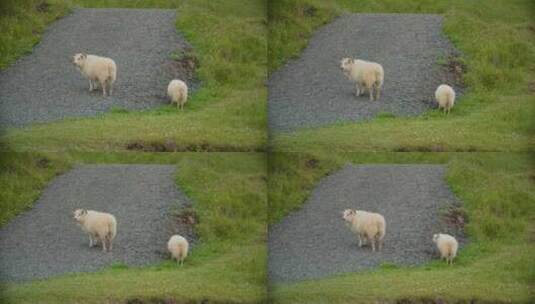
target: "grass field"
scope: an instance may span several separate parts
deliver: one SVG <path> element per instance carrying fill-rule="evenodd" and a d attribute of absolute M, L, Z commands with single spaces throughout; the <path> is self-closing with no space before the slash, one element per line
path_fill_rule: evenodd
<path fill-rule="evenodd" d="M 1 285 L 0 303 L 123 303 L 136 300 L 150 303 L 174 299 L 181 303 L 201 303 L 204 299 L 214 303 L 258 303 L 266 298 L 265 272 L 266 266 L 266 186 L 265 182 L 266 162 L 263 153 L 119 153 L 102 154 L 98 153 L 53 154 L 39 153 L 11 153 L 0 155 L 2 159 L 0 177 L 0 205 L 1 223 L 5 223 L 15 215 L 32 206 L 40 190 L 54 175 L 63 172 L 75 163 L 154 163 L 175 164 L 177 168 L 176 184 L 194 201 L 194 208 L 198 221 L 195 228 L 199 238 L 199 245 L 194 247 L 183 268 L 177 270 L 176 263 L 168 261 L 150 267 L 128 267 L 124 265 L 114 265 L 100 272 L 68 275 L 46 280 L 17 284 L 12 283 Z"/>
<path fill-rule="evenodd" d="M 485 1 L 465 0 L 448 1 L 390 0 L 373 1 L 369 0 L 358 1 L 340 0 L 327 1 L 309 0 L 278 0 L 270 2 L 268 66 L 271 72 L 289 59 L 297 57 L 314 30 L 343 12 L 418 13 L 436 13 L 444 16 L 444 33 L 462 53 L 461 61 L 464 66 L 463 81 L 467 91 L 447 118 L 435 109 L 415 118 L 380 117 L 367 122 L 338 124 L 324 127 L 298 130 L 292 133 L 275 133 L 270 140 L 271 149 L 278 151 L 292 151 L 331 150 L 333 146 L 340 151 L 530 151 L 535 147 L 533 115 L 535 111 L 535 26 L 533 15 L 535 5 L 533 1 L 525 0 L 504 1 L 498 0 Z"/>
<path fill-rule="evenodd" d="M 3 30 L 0 34 L 0 67 L 5 67 L 20 56 L 31 51 L 32 46 L 38 42 L 45 25 L 75 6 L 93 7 L 170 8 L 178 9 L 177 28 L 193 46 L 195 55 L 199 63 L 196 73 L 203 85 L 190 99 L 185 111 L 180 113 L 173 106 L 164 106 L 154 110 L 131 113 L 120 109 L 94 118 L 71 119 L 58 122 L 35 125 L 25 128 L 6 130 L 1 140 L 12 149 L 19 151 L 122 151 L 132 149 L 146 151 L 263 151 L 267 140 L 265 107 L 267 93 L 264 85 L 266 77 L 266 11 L 264 1 L 234 1 L 97 1 L 42 1 L 34 0 L 10 1 L 4 5 L 10 8 L 10 16 L 2 15 L 0 21 Z M 42 13 L 41 3 L 50 3 Z"/>
<path fill-rule="evenodd" d="M 462 202 L 467 218 L 465 229 L 469 238 L 469 245 L 461 251 L 454 265 L 450 267 L 438 260 L 419 267 L 405 267 L 388 264 L 375 270 L 289 284 L 276 284 L 270 287 L 270 297 L 273 303 L 431 303 L 469 303 L 474 300 L 478 303 L 528 303 L 533 295 L 531 288 L 535 282 L 535 245 L 533 237 L 535 213 L 535 190 L 533 186 L 534 173 L 532 163 L 533 155 L 517 153 L 352 153 L 341 154 L 325 153 L 281 153 L 273 153 L 269 161 L 269 222 L 274 223 L 290 212 L 299 208 L 320 178 L 341 167 L 348 162 L 358 164 L 388 163 L 417 164 L 427 163 L 442 164 L 447 168 L 446 180 L 454 193 Z"/>

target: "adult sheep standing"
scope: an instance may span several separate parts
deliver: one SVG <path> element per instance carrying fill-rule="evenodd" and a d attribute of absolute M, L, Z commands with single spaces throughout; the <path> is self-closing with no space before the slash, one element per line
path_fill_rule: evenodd
<path fill-rule="evenodd" d="M 458 249 L 458 244 L 457 240 L 453 236 L 446 234 L 433 234 L 433 241 L 436 245 L 440 253 L 442 259 L 446 259 L 448 264 L 453 264 L 453 259 L 456 257 Z"/>
<path fill-rule="evenodd" d="M 97 82 L 101 85 L 103 94 L 105 97 L 107 88 L 111 97 L 113 90 L 113 83 L 115 82 L 117 74 L 117 68 L 115 63 L 112 59 L 94 55 L 89 55 L 82 53 L 78 53 L 73 56 L 73 62 L 82 74 L 89 79 L 89 90 L 90 92 L 97 87 Z"/>
<path fill-rule="evenodd" d="M 382 66 L 378 63 L 355 59 L 349 58 L 342 58 L 340 67 L 346 77 L 350 80 L 355 82 L 355 95 L 358 96 L 367 89 L 369 93 L 370 101 L 379 99 L 380 97 L 381 90 L 384 80 L 384 71 Z M 375 93 L 375 99 L 374 96 L 374 91 Z"/>
<path fill-rule="evenodd" d="M 187 101 L 188 97 L 188 88 L 185 82 L 175 79 L 170 82 L 168 86 L 167 93 L 171 100 L 171 103 L 176 103 L 178 108 L 182 110 L 184 105 Z"/>
<path fill-rule="evenodd" d="M 386 223 L 384 218 L 381 214 L 358 210 L 346 209 L 343 213 L 343 218 L 353 233 L 357 235 L 359 242 L 359 247 L 362 247 L 363 240 L 372 245 L 371 246 L 374 252 L 377 244 L 379 251 L 382 249 L 383 240 L 386 232 Z"/>
<path fill-rule="evenodd" d="M 435 97 L 438 104 L 439 108 L 443 108 L 445 113 L 449 114 L 449 113 L 451 109 L 454 105 L 455 99 L 455 92 L 452 87 L 449 86 L 445 84 L 443 84 L 439 86 L 435 92 Z"/>
<path fill-rule="evenodd" d="M 168 250 L 171 254 L 172 258 L 177 260 L 175 261 L 181 265 L 183 265 L 183 260 L 187 257 L 188 253 L 189 245 L 188 240 L 183 237 L 179 235 L 173 235 L 169 240 L 167 245 L 168 249 Z"/>
<path fill-rule="evenodd" d="M 74 211 L 74 218 L 82 229 L 89 235 L 89 246 L 90 248 L 97 244 L 99 240 L 102 245 L 103 251 L 111 251 L 112 247 L 112 242 L 116 235 L 117 229 L 117 223 L 115 217 L 108 213 L 99 212 L 91 210 L 79 209 Z"/>

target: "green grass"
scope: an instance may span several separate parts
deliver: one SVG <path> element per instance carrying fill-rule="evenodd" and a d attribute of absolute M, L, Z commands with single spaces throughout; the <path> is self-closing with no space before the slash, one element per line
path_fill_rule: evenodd
<path fill-rule="evenodd" d="M 30 53 L 34 45 L 39 42 L 41 33 L 43 32 L 47 24 L 67 13 L 69 9 L 69 3 L 64 1 L 56 0 L 42 1 L 44 0 L 4 0 L 0 2 L 0 32 L 0 69 L 3 69 L 13 62 L 22 55 Z"/>
<path fill-rule="evenodd" d="M 91 153 L 53 154 L 11 153 L 1 155 L 10 165 L 11 170 L 2 170 L 0 174 L 1 188 L 0 205 L 3 223 L 32 205 L 40 188 L 56 174 L 76 163 L 152 163 L 173 164 L 177 166 L 176 184 L 194 201 L 193 206 L 199 222 L 195 226 L 200 242 L 193 250 L 182 268 L 177 268 L 176 263 L 167 261 L 154 266 L 142 267 L 130 267 L 123 265 L 114 265 L 95 273 L 67 275 L 45 280 L 1 285 L 0 303 L 121 303 L 136 299 L 145 301 L 177 299 L 181 303 L 200 303 L 203 299 L 219 303 L 259 303 L 266 297 L 265 280 L 266 258 L 266 211 L 265 157 L 260 153 Z M 43 158 L 51 159 L 45 172 L 35 163 L 41 163 Z M 32 193 L 26 197 L 19 193 Z M 11 201 L 15 197 L 17 206 Z"/>
<path fill-rule="evenodd" d="M 41 153 L 33 153 L 21 155 L 14 153 L 0 153 L 0 164 L 0 226 L 6 223 L 12 218 L 19 213 L 31 208 L 34 202 L 39 196 L 41 191 L 46 185 L 50 179 L 68 169 L 70 165 L 61 158 L 47 156 Z"/>
<path fill-rule="evenodd" d="M 468 218 L 465 228 L 470 240 L 469 245 L 461 251 L 454 265 L 450 267 L 437 260 L 423 266 L 407 267 L 388 265 L 372 271 L 334 276 L 328 278 L 289 284 L 274 284 L 270 296 L 274 303 L 375 303 L 381 301 L 392 303 L 406 299 L 417 303 L 440 299 L 453 303 L 467 303 L 471 300 L 492 303 L 500 302 L 527 303 L 531 297 L 529 291 L 535 282 L 535 264 L 532 258 L 535 251 L 533 236 L 535 212 L 535 191 L 533 184 L 532 154 L 512 153 L 349 153 L 280 153 L 272 154 L 269 163 L 269 222 L 274 223 L 290 212 L 299 209 L 320 178 L 338 169 L 348 162 L 358 164 L 386 163 L 419 164 L 425 163 L 442 164 L 447 167 L 446 180 L 454 193 L 462 202 Z"/>
<path fill-rule="evenodd" d="M 484 2 L 472 0 L 442 1 L 426 1 L 410 0 L 406 1 L 384 0 L 379 1 L 365 0 L 356 2 L 345 0 L 331 1 L 299 0 L 293 1 L 277 0 L 270 6 L 269 41 L 269 68 L 271 72 L 289 59 L 298 56 L 314 29 L 343 12 L 392 13 L 436 13 L 444 16 L 444 33 L 463 54 L 461 60 L 466 66 L 462 79 L 468 90 L 459 100 L 451 114 L 447 118 L 435 109 L 415 118 L 404 118 L 386 119 L 382 117 L 366 122 L 337 124 L 324 127 L 298 130 L 292 133 L 275 133 L 270 141 L 271 149 L 279 151 L 294 151 L 329 150 L 333 147 L 341 151 L 532 151 L 535 143 L 532 135 L 535 128 L 532 117 L 535 110 L 534 81 L 535 77 L 535 25 L 532 13 L 535 9 L 533 1 L 523 0 L 508 1 L 494 0 Z"/>
<path fill-rule="evenodd" d="M 14 151 L 122 151 L 132 148 L 147 151 L 263 151 L 267 141 L 266 122 L 266 91 L 265 87 L 267 58 L 266 54 L 265 3 L 261 1 L 212 1 L 208 0 L 198 1 L 81 1 L 65 1 L 61 7 L 52 6 L 59 16 L 68 10 L 59 8 L 76 6 L 93 7 L 172 8 L 176 8 L 178 13 L 176 27 L 194 47 L 194 54 L 198 61 L 197 76 L 202 83 L 202 88 L 192 94 L 184 112 L 177 111 L 176 107 L 164 106 L 154 110 L 141 112 L 115 111 L 92 118 L 70 119 L 52 123 L 38 124 L 23 128 L 9 128 L 0 139 Z M 28 37 L 26 32 L 15 39 L 7 40 L 3 31 L 0 38 L 11 51 L 12 57 L 5 62 L 11 63 L 14 58 L 29 51 L 31 44 L 20 48 L 17 43 Z M 34 30 L 30 25 L 23 25 L 27 13 L 23 12 L 23 2 L 12 1 L 17 18 L 6 25 L 7 29 L 23 27 Z M 31 37 L 37 42 L 39 31 Z M 43 18 L 35 9 L 31 13 Z M 7 18 L 2 15 L 2 22 L 7 22 Z"/>

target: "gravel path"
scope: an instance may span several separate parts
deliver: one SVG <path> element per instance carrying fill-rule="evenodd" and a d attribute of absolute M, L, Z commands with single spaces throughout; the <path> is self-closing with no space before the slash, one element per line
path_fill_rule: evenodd
<path fill-rule="evenodd" d="M 176 32 L 175 24 L 176 10 L 140 9 L 75 9 L 73 13 L 53 23 L 43 35 L 41 43 L 36 46 L 31 54 L 22 58 L 0 73 L 0 126 L 22 126 L 35 122 L 47 122 L 75 116 L 90 116 L 107 111 L 114 107 L 130 109 L 147 109 L 167 102 L 165 95 L 169 80 L 176 77 L 184 79 L 190 77 L 189 72 L 177 65 L 170 57 L 173 52 L 189 47 L 180 34 Z M 88 91 L 88 82 L 72 64 L 72 56 L 80 51 L 113 58 L 116 62 L 118 71 L 113 97 L 102 97 L 102 90 Z"/>
<path fill-rule="evenodd" d="M 41 197 L 32 209 L 20 215 L 0 229 L 0 281 L 19 281 L 44 278 L 65 273 L 74 272 L 96 271 L 114 263 L 124 263 L 130 265 L 143 265 L 157 262 L 166 256 L 166 243 L 170 235 L 177 232 L 169 212 L 178 207 L 189 203 L 186 197 L 178 190 L 174 181 L 175 166 L 163 165 L 84 165 L 75 168 L 69 172 L 56 178 L 42 193 Z M 93 209 L 113 213 L 119 223 L 112 253 L 103 253 L 100 246 L 88 248 L 88 238 L 72 218 L 72 211 L 78 208 Z M 193 237 L 185 233 L 189 240 Z"/>
<path fill-rule="evenodd" d="M 372 268 L 386 262 L 402 265 L 416 265 L 437 257 L 432 239 L 433 232 L 450 232 L 463 242 L 462 232 L 440 220 L 439 212 L 445 207 L 459 204 L 444 182 L 445 169 L 441 166 L 433 165 L 376 165 L 356 166 L 348 165 L 339 171 L 321 180 L 301 210 L 290 214 L 279 223 L 271 226 L 269 232 L 269 278 L 271 282 L 292 281 L 324 277 L 339 273 L 359 271 Z M 383 214 L 387 223 L 387 229 L 383 251 L 373 254 L 370 247 L 358 247 L 356 238 L 342 220 L 341 213 L 346 208 L 366 210 Z"/>
<path fill-rule="evenodd" d="M 445 68 L 437 64 L 438 60 L 456 52 L 441 32 L 442 18 L 438 15 L 404 14 L 346 14 L 316 32 L 310 40 L 309 45 L 302 53 L 300 58 L 292 61 L 271 75 L 269 81 L 269 99 L 268 106 L 270 131 L 287 131 L 303 127 L 313 127 L 345 121 L 358 121 L 372 118 L 381 112 L 394 114 L 399 116 L 416 115 L 436 105 L 430 104 L 437 86 L 442 82 L 451 83 L 454 78 Z M 385 71 L 385 82 L 382 96 L 378 102 L 370 102 L 367 93 L 357 98 L 353 94 L 354 86 L 342 73 L 339 67 L 342 57 L 355 57 L 381 63 Z"/>

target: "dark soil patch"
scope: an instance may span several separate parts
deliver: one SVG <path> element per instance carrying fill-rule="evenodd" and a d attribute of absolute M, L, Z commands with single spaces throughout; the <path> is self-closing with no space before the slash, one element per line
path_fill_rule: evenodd
<path fill-rule="evenodd" d="M 43 158 L 39 158 L 36 162 L 36 166 L 39 168 L 48 168 L 50 164 L 51 161 L 47 158 L 45 157 L 41 157 Z"/>
<path fill-rule="evenodd" d="M 318 164 L 319 164 L 319 160 L 317 159 L 313 158 L 306 161 L 306 167 L 310 169 L 314 169 L 317 168 Z"/>
<path fill-rule="evenodd" d="M 43 1 L 38 4 L 37 3 L 36 10 L 39 12 L 45 13 L 49 11 L 50 7 L 50 5 L 47 1 Z"/>
<path fill-rule="evenodd" d="M 140 140 L 138 141 L 133 141 L 126 144 L 125 147 L 127 150 L 131 150 L 149 152 L 244 152 L 244 148 L 235 146 L 227 145 L 215 145 L 208 143 L 197 143 L 184 145 L 178 144 L 174 141 L 168 140 L 164 142 L 155 141 L 149 142 Z M 251 150 L 251 152 L 264 152 L 264 148 L 260 147 Z"/>

